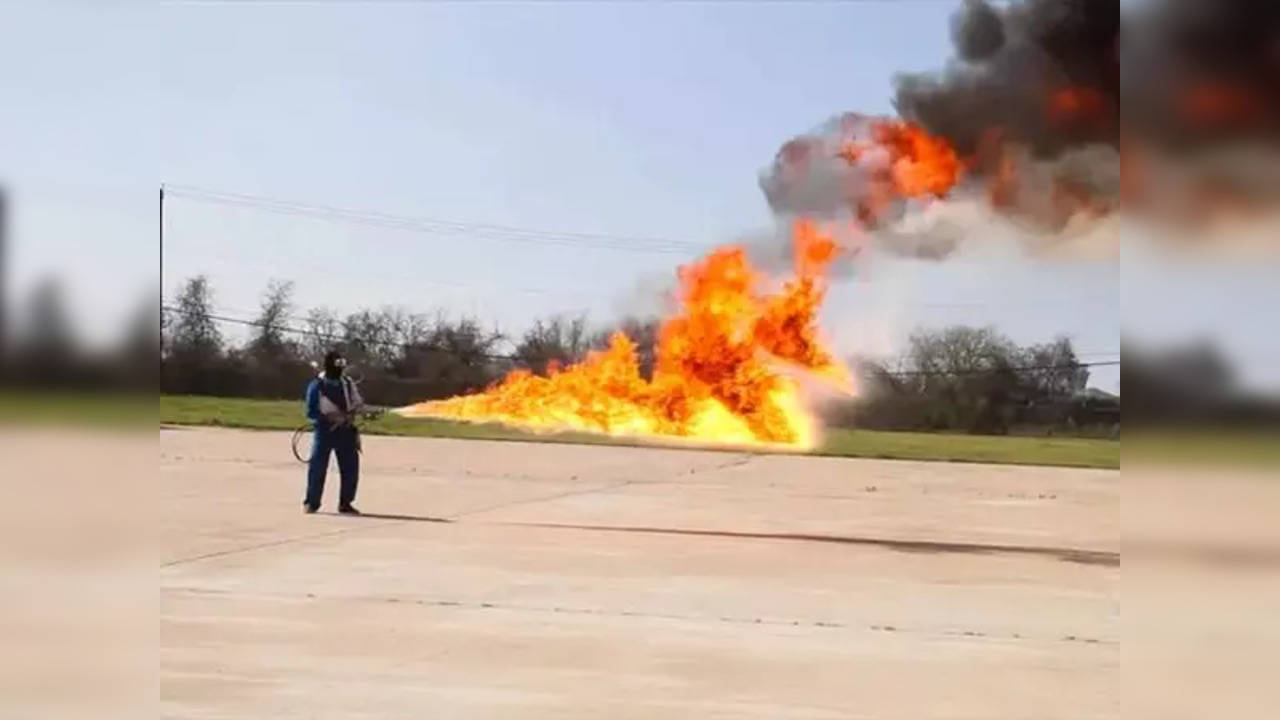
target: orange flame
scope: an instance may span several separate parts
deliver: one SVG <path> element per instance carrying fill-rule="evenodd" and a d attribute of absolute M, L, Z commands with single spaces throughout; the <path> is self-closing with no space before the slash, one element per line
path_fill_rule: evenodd
<path fill-rule="evenodd" d="M 725 246 L 680 270 L 681 310 L 660 327 L 656 364 L 651 381 L 641 376 L 635 343 L 623 333 L 614 333 L 606 350 L 590 353 L 584 361 L 541 377 L 524 370 L 515 371 L 483 393 L 415 404 L 398 412 L 409 417 L 437 417 L 475 421 L 494 421 L 536 429 L 570 429 L 629 436 L 669 436 L 732 444 L 773 444 L 807 448 L 816 442 L 816 425 L 804 404 L 796 381 L 779 370 L 779 362 L 803 368 L 843 387 L 849 386 L 847 371 L 817 339 L 817 312 L 826 293 L 825 272 L 840 250 L 831 236 L 807 221 L 798 221 L 793 232 L 795 275 L 774 294 L 761 293 L 762 276 L 751 266 L 743 247 Z"/>
<path fill-rule="evenodd" d="M 960 174 L 960 163 L 954 150 L 946 140 L 929 134 L 915 124 L 886 121 L 875 125 L 875 139 L 893 152 L 892 171 L 895 188 L 903 195 L 913 197 L 929 195 L 942 198 L 955 184 Z"/>
<path fill-rule="evenodd" d="M 860 221 L 872 223 L 879 219 L 892 201 L 904 197 L 943 197 L 954 187 L 961 175 L 961 162 L 952 146 L 944 139 L 930 134 L 918 125 L 897 119 L 877 118 L 871 122 L 869 137 L 853 139 L 845 143 L 838 154 L 851 164 L 856 164 L 873 152 L 887 154 L 887 161 L 872 174 L 870 187 L 855 201 Z"/>
<path fill-rule="evenodd" d="M 1093 88 L 1070 86 L 1058 89 L 1049 95 L 1048 110 L 1050 119 L 1059 124 L 1072 123 L 1082 121 L 1098 121 L 1102 119 L 1106 103 L 1101 92 Z"/>
<path fill-rule="evenodd" d="M 1181 111 L 1184 117 L 1194 123 L 1202 125 L 1221 126 L 1244 123 L 1258 119 L 1263 114 L 1263 103 L 1257 93 L 1247 86 L 1238 84 L 1205 82 L 1186 89 L 1181 98 Z"/>

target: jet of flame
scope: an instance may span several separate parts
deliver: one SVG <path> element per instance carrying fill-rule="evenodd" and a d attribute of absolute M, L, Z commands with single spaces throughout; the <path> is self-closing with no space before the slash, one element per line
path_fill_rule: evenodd
<path fill-rule="evenodd" d="M 806 405 L 797 375 L 805 375 L 845 391 L 853 385 L 848 370 L 819 339 L 818 315 L 827 291 L 827 272 L 843 250 L 828 227 L 801 216 L 792 225 L 792 276 L 771 290 L 769 280 L 752 265 L 743 246 L 722 246 L 703 258 L 679 269 L 679 310 L 659 328 L 655 365 L 651 379 L 642 375 L 635 342 L 623 333 L 615 333 L 604 350 L 590 352 L 582 362 L 562 368 L 550 368 L 546 377 L 518 369 L 484 392 L 415 404 L 398 410 L 399 415 L 501 423 L 537 430 L 576 430 L 624 436 L 684 438 L 708 443 L 813 448 L 819 425 Z M 862 177 L 859 222 L 872 222 L 883 205 L 906 197 L 943 196 L 956 182 L 960 165 L 948 144 L 902 121 L 848 116 L 840 144 L 821 148 L 828 160 L 856 169 Z"/>
<path fill-rule="evenodd" d="M 583 362 L 541 376 L 517 369 L 489 390 L 476 394 L 416 404 L 399 410 L 400 415 L 498 422 L 540 430 L 569 429 L 627 436 L 667 436 L 730 444 L 811 447 L 816 440 L 816 427 L 803 402 L 797 382 L 778 367 L 785 364 L 815 373 L 834 385 L 847 387 L 850 381 L 844 366 L 838 363 L 818 338 L 817 313 L 825 294 L 824 272 L 839 252 L 834 239 L 811 222 L 798 220 L 794 228 L 794 276 L 772 294 L 763 290 L 766 279 L 753 268 L 743 247 L 721 247 L 699 261 L 680 268 L 680 311 L 661 325 L 652 379 L 642 377 L 635 343 L 623 333 L 615 333 L 604 350 L 591 352 Z"/>

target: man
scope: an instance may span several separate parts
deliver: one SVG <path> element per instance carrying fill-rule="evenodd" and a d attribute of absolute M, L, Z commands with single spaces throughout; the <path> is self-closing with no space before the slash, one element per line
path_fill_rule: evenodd
<path fill-rule="evenodd" d="M 340 492 L 338 511 L 343 514 L 360 514 L 353 504 L 357 489 L 359 466 L 359 440 L 354 421 L 356 413 L 363 407 L 363 402 L 353 381 L 344 375 L 346 364 L 345 360 L 336 350 L 325 354 L 323 372 L 308 384 L 305 396 L 306 414 L 314 428 L 312 450 L 309 462 L 304 510 L 308 513 L 315 513 L 320 506 L 331 451 L 336 454 L 340 476 Z"/>

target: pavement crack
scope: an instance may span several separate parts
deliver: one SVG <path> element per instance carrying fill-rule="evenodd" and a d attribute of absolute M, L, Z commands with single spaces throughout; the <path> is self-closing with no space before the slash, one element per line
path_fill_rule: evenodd
<path fill-rule="evenodd" d="M 956 638 L 978 641 L 1044 641 L 1081 643 L 1097 645 L 1118 645 L 1116 640 L 1072 635 L 1036 637 L 1016 632 L 992 632 L 960 628 L 913 628 L 884 624 L 804 618 L 787 618 L 734 614 L 701 615 L 643 610 L 576 606 L 553 603 L 531 604 L 390 595 L 352 595 L 322 596 L 308 592 L 305 596 L 306 601 L 353 601 L 463 610 L 536 613 L 611 618 L 618 618 L 775 627 L 814 628 L 845 630 L 864 630 L 872 632 Z M 282 593 L 252 593 L 183 586 L 170 586 L 163 590 L 191 595 L 230 597 L 248 595 L 286 600 L 304 597 L 296 594 Z"/>
<path fill-rule="evenodd" d="M 831 535 L 808 533 L 743 531 L 711 529 L 528 522 L 511 522 L 504 524 L 538 528 L 640 534 L 711 537 L 741 539 L 787 541 L 872 546 L 913 553 L 1018 555 L 1048 558 L 1080 564 L 1119 567 L 1121 559 L 1120 552 L 1062 547 L 903 539 L 879 537 Z"/>
<path fill-rule="evenodd" d="M 363 526 L 358 525 L 323 532 L 292 536 L 271 541 L 179 558 L 161 563 L 160 568 L 172 567 L 200 561 L 239 554 L 301 542 L 387 527 L 412 522 L 452 522 L 448 519 L 399 515 L 373 514 L 365 514 L 348 518 L 353 522 L 357 520 L 365 522 Z M 366 522 L 371 519 L 379 522 Z"/>

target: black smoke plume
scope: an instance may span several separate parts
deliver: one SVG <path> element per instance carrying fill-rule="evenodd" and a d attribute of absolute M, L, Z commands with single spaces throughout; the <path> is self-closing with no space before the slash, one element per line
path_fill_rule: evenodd
<path fill-rule="evenodd" d="M 1145 3 L 1127 19 L 1122 69 L 1127 132 L 1172 149 L 1196 148 L 1237 140 L 1280 142 L 1280 3 L 1270 0 L 1164 0 Z"/>
<path fill-rule="evenodd" d="M 1117 145 L 1119 139 L 1120 93 L 1119 41 L 1120 37 L 1120 0 L 1029 0 L 998 8 L 984 0 L 968 0 L 953 18 L 952 33 L 956 55 L 942 72 L 899 76 L 896 81 L 895 107 L 904 117 L 949 140 L 962 155 L 977 156 L 988 142 L 1013 142 L 1028 147 L 1035 158 L 1052 158 L 1071 148 L 1097 144 Z"/>
<path fill-rule="evenodd" d="M 1223 222 L 1264 220 L 1280 207 L 1280 0 L 1148 0 L 1122 3 L 1118 0 L 1019 0 L 998 4 L 984 0 L 965 0 L 952 18 L 953 55 L 939 72 L 898 76 L 893 103 L 901 116 L 951 144 L 964 165 L 960 181 L 948 195 L 1007 218 L 1034 251 L 1092 236 L 1099 223 L 1125 208 L 1128 216 L 1175 226 L 1217 244 Z M 895 252 L 943 258 L 991 221 L 978 215 L 937 227 L 913 222 L 908 229 L 888 227 L 931 199 L 918 203 L 886 202 L 877 195 L 875 157 L 845 163 L 838 152 L 862 116 L 847 112 L 784 144 L 760 182 L 775 214 L 826 217 L 849 213 L 877 232 L 879 244 Z M 1116 233 L 1097 235 L 1113 244 Z M 877 211 L 867 214 L 868 198 Z"/>

